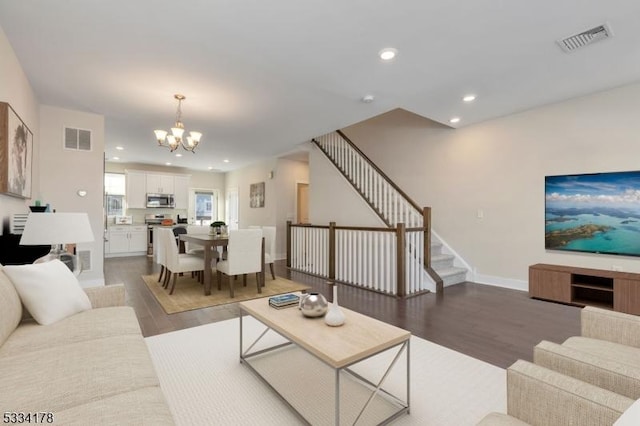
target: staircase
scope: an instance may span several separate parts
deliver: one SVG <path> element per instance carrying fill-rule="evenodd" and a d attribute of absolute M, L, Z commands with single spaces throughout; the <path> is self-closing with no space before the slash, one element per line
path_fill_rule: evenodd
<path fill-rule="evenodd" d="M 439 285 L 447 286 L 465 281 L 468 270 L 455 264 L 463 264 L 430 230 L 430 220 L 425 223 L 425 212 L 412 200 L 339 130 L 332 133 L 313 139 L 312 142 L 319 148 L 356 190 L 387 227 L 394 228 L 400 223 L 404 224 L 406 228 L 414 228 L 427 227 L 431 239 L 430 253 L 423 253 L 426 259 L 424 281 L 431 283 L 424 288 L 440 291 Z M 423 247 L 409 247 L 408 250 L 416 256 L 422 256 Z"/>

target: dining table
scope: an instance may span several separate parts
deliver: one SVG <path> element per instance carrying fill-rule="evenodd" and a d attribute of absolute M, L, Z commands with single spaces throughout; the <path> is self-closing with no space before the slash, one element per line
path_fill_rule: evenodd
<path fill-rule="evenodd" d="M 192 233 L 192 234 L 187 233 L 179 235 L 180 240 L 193 244 L 202 246 L 204 249 L 204 264 L 209 266 L 204 268 L 204 295 L 211 295 L 212 279 L 211 263 L 213 258 L 213 251 L 215 247 L 223 247 L 226 249 L 229 239 L 227 235 L 217 235 Z M 262 238 L 261 251 L 261 270 L 259 274 L 260 287 L 264 286 L 264 260 L 265 250 L 264 238 Z"/>

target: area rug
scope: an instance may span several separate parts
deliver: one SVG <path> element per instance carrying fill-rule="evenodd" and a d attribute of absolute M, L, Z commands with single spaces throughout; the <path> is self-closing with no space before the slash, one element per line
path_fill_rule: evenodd
<path fill-rule="evenodd" d="M 257 293 L 255 273 L 247 277 L 247 287 L 243 286 L 241 277 L 234 283 L 235 298 L 229 298 L 228 279 L 223 275 L 222 289 L 218 290 L 214 273 L 211 295 L 205 297 L 203 286 L 195 278 L 191 278 L 190 272 L 182 276 L 178 276 L 176 286 L 173 294 L 169 296 L 169 290 L 162 288 L 161 283 L 158 283 L 158 275 L 143 275 L 142 279 L 167 314 L 171 314 L 208 307 L 214 306 L 291 292 L 308 290 L 310 287 L 284 278 L 278 277 L 274 280 L 266 278 L 262 293 Z"/>
<path fill-rule="evenodd" d="M 239 363 L 239 319 L 234 319 L 145 338 L 164 393 L 177 425 L 300 425 L 301 421 L 280 398 L 247 367 Z M 506 412 L 506 370 L 413 336 L 410 345 L 411 412 L 394 421 L 393 425 L 474 425 L 491 411 Z M 332 412 L 314 410 L 323 406 L 323 400 L 331 401 L 332 393 L 324 391 L 325 382 L 333 383 L 332 376 L 311 361 L 300 356 L 301 349 L 292 349 L 290 354 L 285 351 L 276 355 L 281 358 L 278 363 L 290 373 L 281 375 L 281 379 L 289 381 L 290 393 L 300 395 L 299 399 L 308 405 L 309 419 L 312 424 L 333 424 Z M 358 365 L 358 374 L 366 375 L 381 372 L 393 354 L 386 353 Z M 403 392 L 406 373 L 403 362 L 397 365 L 389 376 L 388 391 Z M 244 322 L 245 343 L 265 328 L 254 319 L 245 317 Z M 277 343 L 281 338 L 270 331 L 266 336 L 268 343 Z M 302 372 L 319 376 L 312 381 L 303 378 Z M 372 424 L 362 421 L 357 424 Z"/>

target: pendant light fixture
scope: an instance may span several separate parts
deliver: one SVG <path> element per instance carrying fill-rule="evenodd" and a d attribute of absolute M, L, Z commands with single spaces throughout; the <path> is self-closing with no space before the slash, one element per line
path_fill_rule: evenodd
<path fill-rule="evenodd" d="M 185 132 L 184 125 L 181 120 L 182 111 L 181 108 L 182 101 L 185 100 L 185 96 L 181 94 L 175 94 L 174 97 L 178 102 L 176 117 L 176 121 L 174 125 L 171 129 L 171 134 L 163 130 L 154 130 L 159 146 L 169 148 L 171 153 L 181 146 L 186 150 L 195 153 L 195 150 L 199 143 L 202 136 L 202 133 L 194 131 L 190 131 L 188 137 L 182 138 Z"/>

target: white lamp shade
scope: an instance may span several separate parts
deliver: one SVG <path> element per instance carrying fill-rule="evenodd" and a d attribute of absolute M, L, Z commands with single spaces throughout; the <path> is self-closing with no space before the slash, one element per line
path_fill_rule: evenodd
<path fill-rule="evenodd" d="M 163 130 L 154 130 L 157 140 L 162 141 L 164 141 L 167 135 L 167 132 Z"/>
<path fill-rule="evenodd" d="M 201 140 L 202 134 L 203 133 L 192 131 L 190 133 L 191 138 L 196 142 L 198 142 Z"/>
<path fill-rule="evenodd" d="M 173 136 L 177 139 L 183 138 L 182 137 L 184 132 L 184 128 L 180 127 L 172 127 L 171 129 Z"/>
<path fill-rule="evenodd" d="M 21 245 L 42 245 L 71 244 L 94 241 L 94 237 L 87 213 L 30 213 L 27 220 L 20 242 Z"/>

